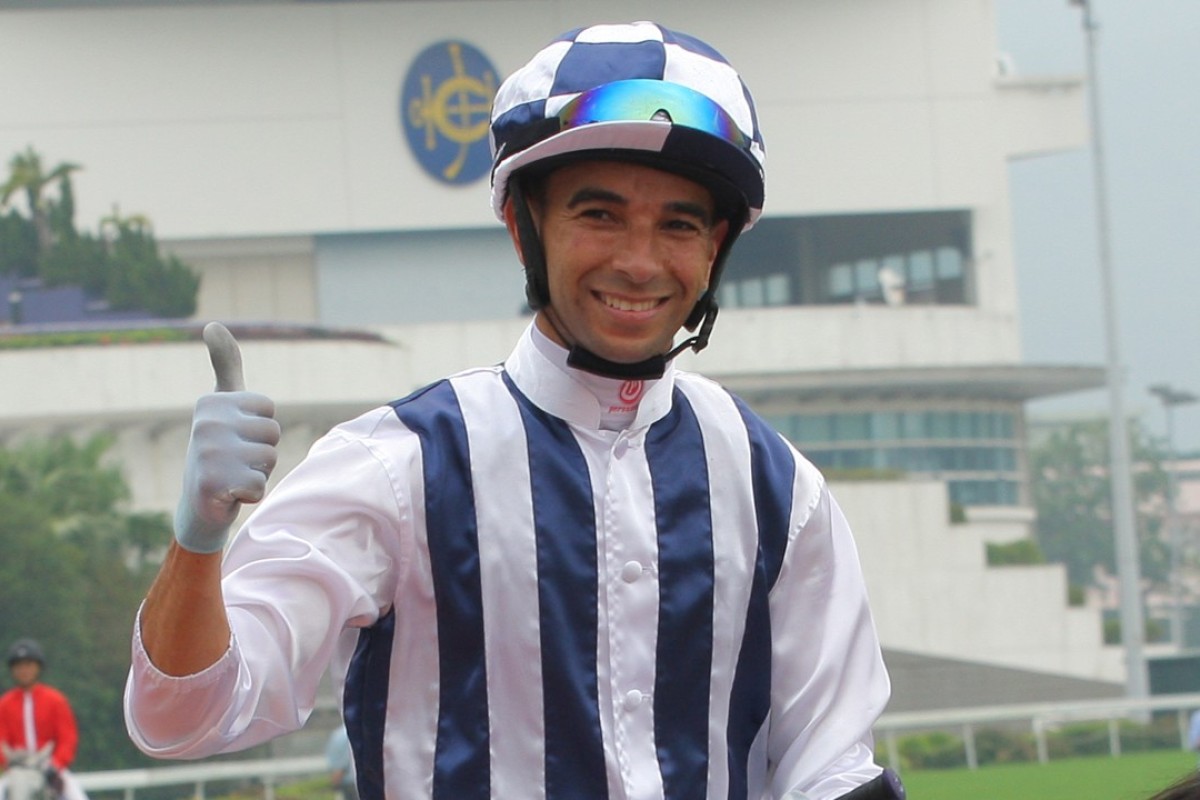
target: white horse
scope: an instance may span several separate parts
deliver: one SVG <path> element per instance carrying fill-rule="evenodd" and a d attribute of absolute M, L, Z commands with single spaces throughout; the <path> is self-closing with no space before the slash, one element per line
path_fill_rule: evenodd
<path fill-rule="evenodd" d="M 47 785 L 46 772 L 51 763 L 52 743 L 48 743 L 39 750 L 14 749 L 0 743 L 8 767 L 3 776 L 0 788 L 0 800 L 55 800 L 57 794 Z"/>

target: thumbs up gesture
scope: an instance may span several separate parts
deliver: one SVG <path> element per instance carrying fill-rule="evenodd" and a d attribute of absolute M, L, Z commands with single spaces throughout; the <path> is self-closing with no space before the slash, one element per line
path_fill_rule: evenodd
<path fill-rule="evenodd" d="M 216 379 L 216 392 L 201 396 L 196 403 L 184 471 L 182 494 L 176 510 L 174 524 L 176 541 L 186 550 L 197 553 L 215 553 L 222 550 L 241 503 L 257 503 L 265 494 L 267 481 L 276 463 L 276 445 L 280 438 L 280 426 L 274 418 L 274 404 L 268 397 L 245 390 L 240 350 L 232 334 L 219 322 L 206 325 L 203 333 Z"/>

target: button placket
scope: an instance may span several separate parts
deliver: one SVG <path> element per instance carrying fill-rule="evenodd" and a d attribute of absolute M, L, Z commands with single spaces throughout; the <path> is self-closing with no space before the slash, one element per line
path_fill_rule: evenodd
<path fill-rule="evenodd" d="M 627 789 L 644 781 L 640 777 L 655 766 L 657 757 L 650 692 L 654 679 L 654 656 L 658 595 L 654 576 L 657 540 L 654 522 L 654 506 L 649 471 L 641 452 L 643 445 L 639 434 L 623 431 L 609 446 L 603 517 L 605 525 L 603 558 L 608 566 L 603 594 L 607 598 L 608 672 L 608 691 L 616 755 Z"/>

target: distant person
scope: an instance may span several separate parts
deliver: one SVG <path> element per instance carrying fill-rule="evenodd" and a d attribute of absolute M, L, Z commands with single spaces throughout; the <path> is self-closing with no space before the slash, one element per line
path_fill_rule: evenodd
<path fill-rule="evenodd" d="M 326 757 L 330 772 L 330 781 L 332 786 L 339 794 L 343 800 L 358 800 L 357 786 L 352 753 L 348 735 L 344 725 L 339 725 L 329 736 L 326 747 Z"/>
<path fill-rule="evenodd" d="M 45 657 L 39 643 L 31 639 L 19 639 L 9 648 L 7 660 L 14 687 L 0 697 L 0 742 L 12 750 L 36 751 L 49 744 L 53 745 L 50 764 L 47 770 L 47 784 L 61 800 L 86 800 L 86 795 L 68 768 L 75 758 L 78 741 L 78 730 L 74 714 L 64 693 L 38 680 L 45 665 Z M 0 797 L 5 797 L 5 787 L 0 785 Z M 5 758 L 0 749 L 0 763 Z"/>
<path fill-rule="evenodd" d="M 1188 747 L 1194 752 L 1200 753 L 1200 709 L 1196 709 L 1191 715 L 1188 736 Z"/>

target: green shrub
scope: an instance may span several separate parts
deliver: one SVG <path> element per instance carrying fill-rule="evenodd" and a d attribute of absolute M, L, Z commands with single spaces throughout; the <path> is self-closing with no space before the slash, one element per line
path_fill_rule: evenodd
<path fill-rule="evenodd" d="M 917 769 L 928 768 L 948 768 L 961 767 L 965 762 L 965 748 L 962 738 L 942 732 L 931 732 L 902 738 L 898 746 L 904 767 Z"/>
<path fill-rule="evenodd" d="M 989 566 L 1045 564 L 1046 559 L 1038 543 L 1032 539 L 1022 539 L 1007 543 L 987 543 L 987 562 Z"/>
<path fill-rule="evenodd" d="M 1033 761 L 1037 758 L 1036 744 L 1032 733 L 992 728 L 985 728 L 976 732 L 975 739 L 978 764 L 996 764 Z"/>
<path fill-rule="evenodd" d="M 962 768 L 967 764 L 966 747 L 962 737 L 945 731 L 915 733 L 899 737 L 897 743 L 902 769 L 947 769 Z M 1108 720 L 1090 720 L 1066 723 L 1048 730 L 1045 738 L 1048 758 L 1052 761 L 1089 756 L 1110 756 L 1112 749 Z M 1037 743 L 1032 731 L 1025 728 L 1002 725 L 976 728 L 974 735 L 976 760 L 980 766 L 988 765 L 1037 762 Z M 1148 724 L 1124 719 L 1118 722 L 1119 745 L 1122 753 L 1178 750 L 1180 746 L 1176 716 L 1172 713 L 1163 713 L 1154 717 Z M 885 747 L 878 755 L 882 763 L 886 763 L 887 755 Z"/>

